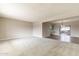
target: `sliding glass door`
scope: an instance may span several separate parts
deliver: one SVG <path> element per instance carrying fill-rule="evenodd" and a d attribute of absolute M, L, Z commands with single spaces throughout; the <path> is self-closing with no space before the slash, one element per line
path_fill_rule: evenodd
<path fill-rule="evenodd" d="M 61 25 L 60 30 L 60 39 L 61 41 L 70 42 L 71 40 L 71 26 L 67 25 Z"/>

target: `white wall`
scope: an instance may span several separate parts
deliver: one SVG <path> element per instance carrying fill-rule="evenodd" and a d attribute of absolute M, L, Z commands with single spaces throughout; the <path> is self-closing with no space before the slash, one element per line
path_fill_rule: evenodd
<path fill-rule="evenodd" d="M 33 24 L 33 36 L 38 37 L 42 37 L 42 23 L 38 22 L 34 23 Z"/>
<path fill-rule="evenodd" d="M 21 21 L 17 20 L 13 20 L 4 18 L 0 18 L 0 39 L 7 39 L 14 38 L 18 38 L 26 36 L 32 36 L 32 28 L 33 30 L 32 23 L 30 22 Z"/>
<path fill-rule="evenodd" d="M 48 23 L 42 23 L 38 22 L 34 23 L 24 21 L 14 20 L 10 19 L 0 18 L 0 39 L 4 39 L 17 38 L 26 36 L 30 36 L 41 37 L 48 37 L 50 34 L 49 29 L 50 23 L 46 22 Z M 68 22 L 64 24 L 71 25 L 71 36 L 78 37 L 79 37 L 79 21 L 74 21 L 76 22 Z M 54 29 L 55 31 L 54 35 L 55 33 L 55 35 L 59 35 L 59 24 L 56 24 Z"/>

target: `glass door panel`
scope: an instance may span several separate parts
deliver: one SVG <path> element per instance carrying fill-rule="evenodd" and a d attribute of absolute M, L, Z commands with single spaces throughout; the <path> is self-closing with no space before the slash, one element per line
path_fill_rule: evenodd
<path fill-rule="evenodd" d="M 71 40 L 71 26 L 61 25 L 60 30 L 60 39 L 61 41 L 70 42 Z"/>

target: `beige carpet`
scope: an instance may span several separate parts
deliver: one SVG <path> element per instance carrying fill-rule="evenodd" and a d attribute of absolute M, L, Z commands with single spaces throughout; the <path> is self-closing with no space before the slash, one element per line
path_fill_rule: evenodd
<path fill-rule="evenodd" d="M 77 44 L 70 43 L 57 41 L 58 40 L 53 40 L 45 38 L 41 38 L 31 37 L 30 38 L 26 38 L 14 39 L 0 42 L 0 55 L 11 56 L 74 56 L 72 55 L 76 56 L 79 55 L 79 45 Z"/>

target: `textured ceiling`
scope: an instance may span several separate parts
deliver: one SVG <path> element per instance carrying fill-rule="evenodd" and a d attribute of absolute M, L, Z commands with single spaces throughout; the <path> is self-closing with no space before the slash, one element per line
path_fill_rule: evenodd
<path fill-rule="evenodd" d="M 66 4 L 62 3 L 64 4 L 60 4 L 46 3 L 22 3 L 24 4 L 19 3 L 15 3 L 11 4 L 12 3 L 8 4 L 10 3 L 6 4 L 0 4 L 0 15 L 2 15 L 4 17 L 13 18 L 18 20 L 22 20 L 32 22 L 41 22 L 39 21 L 43 22 L 53 20 L 67 18 L 68 17 L 79 16 L 79 4 Z"/>

